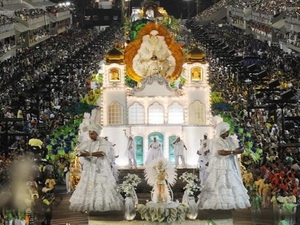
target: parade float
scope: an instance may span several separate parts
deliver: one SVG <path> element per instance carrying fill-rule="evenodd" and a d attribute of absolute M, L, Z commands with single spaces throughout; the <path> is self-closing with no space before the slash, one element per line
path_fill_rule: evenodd
<path fill-rule="evenodd" d="M 196 43 L 188 46 L 181 43 L 188 31 L 184 29 L 180 22 L 171 17 L 162 9 L 155 4 L 151 3 L 133 12 L 132 19 L 125 30 L 126 43 L 120 48 L 115 47 L 109 51 L 100 65 L 97 77 L 101 77 L 101 84 L 93 85 L 102 90 L 97 102 L 100 109 L 95 122 L 103 126 L 101 136 L 108 136 L 110 141 L 116 144 L 115 150 L 119 156 L 116 163 L 120 166 L 126 166 L 128 162 L 126 151 L 127 140 L 124 131 L 128 134 L 134 135 L 137 146 L 137 159 L 139 167 L 144 164 L 152 136 L 157 136 L 162 144 L 165 158 L 174 163 L 173 142 L 178 135 L 184 140 L 188 149 L 185 156 L 188 166 L 195 167 L 197 163 L 196 153 L 199 146 L 199 139 L 206 133 L 213 135 L 210 101 L 210 87 L 208 81 L 209 73 L 205 54 Z M 94 82 L 98 83 L 95 77 Z"/>

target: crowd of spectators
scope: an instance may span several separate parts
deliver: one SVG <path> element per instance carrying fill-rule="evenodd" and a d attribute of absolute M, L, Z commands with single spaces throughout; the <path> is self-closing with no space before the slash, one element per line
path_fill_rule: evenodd
<path fill-rule="evenodd" d="M 10 158 L 2 158 L 1 164 L 4 166 L 2 173 L 5 169 L 5 179 L 7 179 L 8 183 L 6 187 L 1 186 L 1 194 L 0 192 L 1 201 L 0 224 L 5 224 L 5 222 L 13 222 L 17 224 L 18 220 L 22 225 L 22 220 L 26 224 L 46 224 L 50 224 L 54 205 L 58 205 L 62 199 L 55 196 L 55 191 L 57 180 L 55 177 L 55 172 L 56 166 L 47 161 L 39 161 L 36 157 L 36 153 L 32 152 L 25 154 L 19 148 L 11 153 Z"/>
<path fill-rule="evenodd" d="M 44 145 L 49 141 L 49 134 L 55 129 L 65 124 L 72 115 L 66 115 L 65 113 L 70 105 L 79 101 L 87 93 L 86 79 L 96 70 L 99 63 L 103 58 L 105 53 L 111 48 L 118 38 L 124 38 L 119 25 L 115 24 L 104 31 L 92 30 L 83 30 L 76 28 L 72 28 L 65 33 L 52 37 L 46 41 L 32 48 L 21 49 L 16 56 L 1 62 L 1 86 L 6 88 L 0 95 L 1 113 L 1 119 L 21 119 L 22 124 L 14 124 L 8 128 L 5 125 L 1 126 L 2 135 L 7 128 L 11 132 L 18 132 L 27 134 L 27 139 L 23 136 L 16 135 L 8 138 L 8 151 L 3 148 L 5 141 L 3 135 L 1 139 L 1 156 L 0 160 L 1 176 L 1 189 L 6 191 L 6 195 L 12 190 L 10 181 L 13 175 L 11 172 L 14 162 L 27 159 L 27 154 L 31 155 L 30 161 L 38 171 L 37 175 L 28 182 L 33 184 L 32 190 L 28 190 L 27 194 L 33 193 L 29 199 L 31 203 L 25 202 L 26 208 L 22 208 L 25 219 L 27 209 L 32 221 L 36 219 L 34 206 L 36 198 L 43 202 L 47 193 L 42 193 L 47 189 L 43 172 L 47 167 L 51 166 L 53 171 L 53 175 L 58 183 L 64 183 L 63 169 L 68 163 L 65 157 L 61 157 L 53 161 L 43 158 L 48 151 L 43 145 L 43 150 L 33 151 L 27 140 L 35 138 L 41 140 Z M 7 211 L 5 206 L 0 215 L 1 220 L 16 219 L 17 215 L 15 210 L 11 208 Z M 28 181 L 29 176 L 23 176 Z M 13 201 L 12 197 L 7 202 Z M 42 219 L 48 216 L 42 215 Z M 4 207 L 1 203 L 0 207 Z"/>
<path fill-rule="evenodd" d="M 253 23 L 249 23 L 248 25 L 251 29 L 252 32 L 257 34 L 259 35 L 263 35 L 263 36 L 271 38 L 272 30 L 273 29 L 263 24 L 252 22 Z"/>
<path fill-rule="evenodd" d="M 70 10 L 70 7 L 68 6 L 58 5 L 54 5 L 56 6 L 47 6 L 46 9 L 47 11 L 55 15 L 57 14 L 55 13 L 65 12 Z"/>
<path fill-rule="evenodd" d="M 263 200 L 260 207 L 267 208 L 278 204 L 278 200 L 289 196 L 289 203 L 297 204 L 300 200 L 299 189 L 300 169 L 299 165 L 300 133 L 299 123 L 293 122 L 284 121 L 287 116 L 298 120 L 300 115 L 299 94 L 300 83 L 299 78 L 299 57 L 292 54 L 284 53 L 279 47 L 269 46 L 267 42 L 253 39 L 251 35 L 245 35 L 242 30 L 226 25 L 216 28 L 214 24 L 202 27 L 196 21 L 190 22 L 190 27 L 196 41 L 200 42 L 206 48 L 207 58 L 210 64 L 210 79 L 212 91 L 220 93 L 224 102 L 233 106 L 234 110 L 222 112 L 243 129 L 247 136 L 245 145 L 249 146 L 250 142 L 251 150 L 255 152 L 262 150 L 261 159 L 255 162 L 245 158 L 241 160 L 245 168 L 245 172 L 250 173 L 244 181 L 248 185 L 255 183 L 257 192 Z M 269 100 L 274 99 L 281 101 L 280 93 L 292 90 L 295 95 L 289 104 L 289 99 L 283 99 L 284 103 L 274 107 Z M 263 71 L 264 77 L 257 79 L 250 70 L 254 63 L 258 67 L 257 74 Z M 276 90 L 270 90 L 269 84 L 277 80 Z M 249 64 L 245 63 L 249 58 L 256 59 Z"/>
<path fill-rule="evenodd" d="M 235 7 L 249 8 L 253 8 L 255 11 L 262 12 L 269 12 L 274 14 L 274 15 L 280 11 L 284 11 L 289 7 L 296 7 L 299 3 L 299 1 L 295 0 L 286 1 L 284 0 L 280 0 L 276 1 L 272 0 L 263 1 L 259 0 L 237 0 L 232 2 Z"/>
<path fill-rule="evenodd" d="M 221 8 L 225 6 L 229 5 L 230 1 L 231 0 L 221 0 L 219 1 L 209 8 L 199 14 L 195 16 L 195 19 L 200 20 L 208 17 L 212 15 L 216 12 Z"/>
<path fill-rule="evenodd" d="M 275 16 L 282 12 L 286 12 L 288 6 L 291 7 L 295 7 L 296 12 L 297 11 L 296 7 L 298 3 L 296 2 L 292 2 L 290 1 L 287 5 L 287 2 L 283 0 L 277 1 L 272 0 L 264 1 L 259 0 L 241 1 L 237 1 L 221 0 L 216 3 L 208 9 L 203 12 L 202 12 L 194 17 L 199 20 L 204 19 L 212 15 L 220 9 L 229 5 L 232 5 L 233 7 L 244 8 L 250 8 L 256 12 L 262 12 L 265 14 L 269 14 Z"/>
<path fill-rule="evenodd" d="M 287 11 L 287 16 L 290 17 L 291 17 L 299 19 L 300 17 L 300 11 L 299 7 L 294 7 L 288 10 Z"/>
<path fill-rule="evenodd" d="M 14 19 L 8 16 L 0 14 L 0 33 L 3 33 L 12 30 L 13 28 Z M 4 54 L 8 51 L 11 50 L 11 46 L 15 45 L 8 42 L 0 42 L 0 56 Z"/>
<path fill-rule="evenodd" d="M 221 0 L 216 3 L 209 8 L 195 16 L 195 19 L 199 20 L 207 18 L 212 15 L 216 12 L 223 7 L 229 6 L 230 5 L 237 8 L 251 8 L 254 12 L 263 13 L 261 14 L 271 15 L 275 17 L 281 13 L 283 12 L 287 14 L 287 16 L 293 17 L 298 19 L 299 15 L 299 1 L 294 0 L 288 1 L 281 0 L 279 1 L 269 0 L 265 1 L 257 0 L 237 0 L 233 1 L 225 0 Z"/>
<path fill-rule="evenodd" d="M 46 120 L 42 122 L 47 129 L 52 129 L 55 123 L 49 122 L 55 118 L 57 114 L 63 111 L 74 102 L 78 101 L 85 95 L 86 89 L 86 78 L 96 69 L 98 63 L 111 44 L 104 45 L 100 45 L 95 36 L 98 37 L 98 31 L 71 29 L 65 34 L 53 37 L 33 48 L 29 49 L 24 49 L 15 57 L 8 59 L 1 63 L 1 73 L 2 75 L 1 84 L 3 88 L 5 85 L 7 91 L 1 95 L 0 100 L 2 108 L 2 118 L 7 116 L 17 118 L 17 112 L 21 110 L 20 117 L 26 118 L 30 133 L 34 133 L 34 127 L 38 120 Z M 107 30 L 106 34 L 100 33 L 104 37 L 111 35 Z M 117 37 L 116 32 L 113 37 Z M 13 112 L 8 115 L 8 111 Z"/>
<path fill-rule="evenodd" d="M 50 35 L 49 29 L 47 29 L 44 27 L 34 30 L 34 32 L 30 35 L 29 42 L 32 43 L 36 42 Z"/>
<path fill-rule="evenodd" d="M 14 23 L 14 20 L 6 15 L 4 15 L 0 14 L 0 26 L 8 24 L 10 24 Z"/>
<path fill-rule="evenodd" d="M 255 7 L 255 6 L 260 4 L 261 1 L 259 0 L 236 0 L 238 1 L 234 1 L 233 4 L 234 7 L 244 8 L 248 8 Z"/>
<path fill-rule="evenodd" d="M 272 0 L 264 1 L 256 0 L 244 1 L 233 1 L 229 2 L 225 1 L 220 1 L 207 10 L 206 10 L 195 17 L 198 21 L 202 18 L 206 18 L 216 12 L 225 5 L 232 5 L 233 7 L 244 8 L 251 8 L 254 12 L 261 13 L 256 16 L 256 20 L 252 21 L 250 20 L 246 22 L 247 28 L 250 28 L 252 33 L 256 35 L 263 40 L 269 39 L 267 40 L 274 42 L 280 42 L 290 44 L 297 48 L 300 44 L 299 37 L 298 39 L 299 34 L 291 29 L 285 29 L 281 27 L 277 28 L 273 27 L 270 23 L 272 18 L 274 18 L 281 13 L 286 14 L 287 21 L 297 24 L 300 24 L 299 19 L 299 1 L 294 0 L 288 1 L 276 1 Z M 245 23 L 244 18 L 237 16 L 232 16 L 231 19 L 232 23 L 239 25 L 245 29 Z M 265 19 L 262 15 L 267 16 Z M 267 15 L 271 15 L 270 19 Z"/>
<path fill-rule="evenodd" d="M 286 1 L 282 0 L 278 1 L 271 0 L 267 1 L 264 1 L 260 2 L 260 3 L 255 9 L 256 12 L 264 12 L 264 13 L 268 12 L 272 15 L 274 16 L 279 14 L 281 12 L 286 11 L 287 6 Z"/>
<path fill-rule="evenodd" d="M 286 34 L 286 36 L 287 42 L 297 47 L 300 47 L 300 34 L 295 32 L 290 32 Z"/>
<path fill-rule="evenodd" d="M 25 9 L 17 10 L 14 12 L 16 17 L 18 17 L 25 21 L 30 20 L 28 19 L 33 19 L 38 18 L 45 15 L 46 13 L 46 11 L 44 9 L 40 8 L 23 8 Z"/>

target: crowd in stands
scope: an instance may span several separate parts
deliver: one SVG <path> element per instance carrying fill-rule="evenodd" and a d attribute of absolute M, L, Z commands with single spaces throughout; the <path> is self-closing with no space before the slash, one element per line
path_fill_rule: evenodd
<path fill-rule="evenodd" d="M 45 15 L 46 13 L 47 12 L 43 9 L 39 8 L 25 8 L 21 10 L 17 10 L 14 12 L 16 17 L 18 17 L 25 21 L 30 20 L 28 19 L 33 19 L 38 18 Z"/>
<path fill-rule="evenodd" d="M 17 223 L 18 221 L 22 224 L 21 220 L 27 224 L 46 224 L 50 224 L 53 210 L 53 206 L 58 205 L 62 199 L 57 199 L 55 195 L 55 188 L 58 180 L 55 177 L 55 169 L 53 165 L 46 161 L 40 161 L 36 159 L 36 153 L 32 152 L 25 154 L 19 149 L 11 153 L 10 158 L 6 158 L 2 157 L 1 164 L 6 166 L 6 175 L 5 179 L 10 182 L 7 184 L 9 188 L 5 187 L 0 187 L 2 188 L 0 196 L 1 200 L 0 224 L 5 224 L 4 221 Z"/>
<path fill-rule="evenodd" d="M 300 34 L 298 33 L 292 32 L 290 32 L 286 34 L 286 38 L 288 42 L 289 43 L 297 47 L 299 47 L 300 45 Z"/>
<path fill-rule="evenodd" d="M 300 14 L 300 10 L 299 7 L 294 7 L 288 10 L 287 11 L 287 16 L 299 19 Z"/>
<path fill-rule="evenodd" d="M 29 42 L 31 43 L 36 42 L 40 40 L 45 37 L 50 35 L 50 32 L 44 27 L 41 28 L 36 30 L 31 34 L 31 36 Z"/>
<path fill-rule="evenodd" d="M 20 126 L 14 125 L 9 128 L 11 132 L 18 132 L 28 134 L 29 139 L 40 139 L 44 145 L 37 151 L 33 151 L 27 140 L 22 136 L 9 137 L 9 152 L 2 150 L 0 159 L 1 171 L 1 189 L 8 191 L 11 184 L 7 181 L 11 180 L 13 174 L 11 173 L 14 162 L 27 160 L 27 154 L 31 155 L 30 161 L 34 166 L 35 175 L 30 181 L 28 176 L 23 176 L 29 179 L 25 182 L 29 185 L 27 194 L 31 194 L 29 199 L 31 203 L 26 202 L 26 206 L 32 207 L 22 208 L 22 216 L 24 220 L 26 218 L 26 209 L 31 216 L 31 220 L 48 218 L 46 214 L 41 216 L 35 215 L 34 202 L 38 199 L 43 202 L 46 197 L 53 198 L 53 193 L 50 195 L 47 190 L 52 187 L 47 186 L 46 177 L 44 170 L 51 168 L 52 174 L 57 183 L 64 183 L 64 167 L 69 164 L 67 158 L 63 157 L 53 160 L 43 158 L 49 151 L 44 147 L 48 142 L 51 131 L 65 124 L 68 118 L 64 113 L 68 107 L 81 99 L 87 91 L 86 83 L 86 79 L 96 70 L 99 63 L 103 58 L 105 53 L 111 48 L 118 38 L 123 38 L 119 25 L 116 25 L 103 31 L 93 30 L 83 30 L 75 28 L 70 29 L 66 33 L 53 37 L 32 48 L 22 49 L 16 56 L 1 62 L 1 86 L 6 87 L 0 98 L 1 109 L 1 118 L 21 118 L 24 123 Z M 5 208 L 0 215 L 1 220 L 14 219 L 18 218 L 17 211 Z M 4 138 L 2 135 L 1 142 L 2 148 L 4 144 Z M 5 132 L 6 126 L 0 131 Z M 12 201 L 12 198 L 6 201 Z"/>
<path fill-rule="evenodd" d="M 277 0 L 279 1 L 270 0 L 266 1 L 256 0 L 236 0 L 238 1 L 234 1 L 233 4 L 236 7 L 241 7 L 252 8 L 256 11 L 263 12 L 268 12 L 272 13 L 272 11 L 274 15 L 279 11 L 285 11 L 287 8 L 292 7 L 296 7 L 299 2 L 300 1 L 294 0 L 287 1 L 283 0 Z"/>
<path fill-rule="evenodd" d="M 289 128 L 283 124 L 283 117 L 294 117 L 299 118 L 300 114 L 299 95 L 300 82 L 299 81 L 299 57 L 291 54 L 284 53 L 279 47 L 273 46 L 270 47 L 267 42 L 253 39 L 251 35 L 244 35 L 242 30 L 229 26 L 215 27 L 213 24 L 206 27 L 199 26 L 195 20 L 191 25 L 191 29 L 195 39 L 206 46 L 207 57 L 210 64 L 210 80 L 212 87 L 212 91 L 218 91 L 226 103 L 232 105 L 235 109 L 224 113 L 229 117 L 237 124 L 243 128 L 245 133 L 250 132 L 246 141 L 254 152 L 262 150 L 262 157 L 258 164 L 245 159 L 244 157 L 243 164 L 245 167 L 244 181 L 250 192 L 250 186 L 255 182 L 255 189 L 262 199 L 261 207 L 269 208 L 277 204 L 279 198 L 289 197 L 289 203 L 299 204 L 300 198 L 299 180 L 300 178 L 300 157 L 299 153 L 300 133 L 300 129 L 297 122 L 292 122 L 292 126 Z M 268 103 L 268 99 L 267 95 L 271 95 L 271 99 L 279 99 L 278 92 L 266 92 L 259 98 L 255 89 L 268 89 L 268 83 L 277 79 L 280 93 L 289 90 L 293 90 L 297 97 L 295 102 L 273 109 L 264 106 Z M 237 63 L 231 63 L 232 58 L 242 56 L 239 60 L 241 62 L 246 61 L 248 57 L 258 57 L 263 63 L 257 63 L 259 66 L 259 71 L 266 71 L 266 77 L 259 80 L 254 79 L 249 71 L 244 74 L 243 69 L 237 70 Z M 223 56 L 226 48 L 235 51 L 232 55 Z M 213 34 L 213 40 L 210 41 L 202 35 Z M 223 44 L 218 49 L 216 40 Z M 250 86 L 246 80 L 251 80 Z M 257 106 L 250 108 L 253 103 Z"/>
<path fill-rule="evenodd" d="M 195 16 L 195 18 L 199 20 L 207 18 L 219 10 L 220 8 L 231 5 L 231 6 L 239 8 L 250 8 L 254 11 L 256 12 L 260 12 L 264 14 L 276 16 L 280 13 L 285 11 L 288 15 L 293 17 L 298 18 L 299 10 L 299 1 L 295 0 L 288 1 L 282 0 L 269 0 L 265 1 L 257 0 L 237 0 L 233 1 L 225 0 L 221 0 L 216 3 L 208 9 Z"/>
<path fill-rule="evenodd" d="M 237 0 L 239 1 L 234 1 L 233 4 L 234 7 L 246 8 L 255 7 L 257 5 L 259 5 L 260 1 L 261 0 L 253 0 L 249 1 L 245 0 Z"/>
<path fill-rule="evenodd" d="M 263 35 L 263 36 L 271 38 L 272 28 L 269 27 L 263 24 L 255 23 L 255 22 L 253 23 L 249 23 L 249 27 L 251 27 L 252 32 L 258 34 Z"/>
<path fill-rule="evenodd" d="M 274 1 L 270 0 L 266 1 L 252 0 L 248 1 L 239 1 L 233 1 L 229 2 L 225 1 L 219 1 L 219 2 L 195 17 L 196 19 L 200 20 L 201 15 L 202 19 L 208 17 L 217 11 L 222 7 L 229 4 L 234 7 L 243 8 L 250 8 L 256 12 L 261 13 L 265 15 L 273 15 L 275 19 L 275 17 L 281 13 L 286 13 L 286 21 L 292 22 L 300 25 L 299 18 L 299 1 L 295 0 L 287 1 Z M 269 22 L 269 19 L 265 19 L 261 18 L 261 21 L 247 21 L 247 27 L 250 27 L 253 34 L 260 36 L 261 39 L 266 39 L 271 40 L 275 42 L 281 41 L 283 43 L 287 43 L 292 45 L 296 47 L 300 47 L 299 35 L 298 33 L 290 29 L 283 31 L 281 27 L 277 28 L 272 27 Z M 244 18 L 237 16 L 231 16 L 232 23 L 245 27 L 245 23 Z"/>
<path fill-rule="evenodd" d="M 66 6 L 60 6 L 54 5 L 56 6 L 47 6 L 46 9 L 47 11 L 55 15 L 56 13 L 69 11 L 70 7 Z"/>
<path fill-rule="evenodd" d="M 3 25 L 15 23 L 13 22 L 15 21 L 11 18 L 5 15 L 0 14 L 0 26 Z"/>
<path fill-rule="evenodd" d="M 270 0 L 271 1 L 262 2 L 256 7 L 255 11 L 260 12 L 268 12 L 272 14 L 270 15 L 277 15 L 281 12 L 286 11 L 286 7 L 287 7 L 286 1 L 282 0 L 278 1 Z"/>
<path fill-rule="evenodd" d="M 216 12 L 221 8 L 225 6 L 229 5 L 230 1 L 228 0 L 223 0 L 219 1 L 212 6 L 208 9 L 207 9 L 199 14 L 195 16 L 195 19 L 200 20 L 208 17 Z"/>
<path fill-rule="evenodd" d="M 0 14 L 0 33 L 3 33 L 12 30 L 13 28 L 14 19 L 5 15 Z M 9 43 L 0 42 L 0 56 L 4 54 L 6 52 L 10 50 L 11 50 L 11 43 L 7 42 Z"/>

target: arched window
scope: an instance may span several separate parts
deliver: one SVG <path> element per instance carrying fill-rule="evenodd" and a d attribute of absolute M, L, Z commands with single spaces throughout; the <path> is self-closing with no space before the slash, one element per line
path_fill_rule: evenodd
<path fill-rule="evenodd" d="M 129 124 L 144 124 L 145 121 L 144 120 L 145 114 L 143 106 L 136 102 L 130 106 L 128 111 L 129 115 L 128 116 Z"/>
<path fill-rule="evenodd" d="M 196 101 L 190 105 L 189 110 L 189 124 L 192 125 L 198 125 L 205 124 L 206 119 L 205 112 L 205 108 L 204 104 L 203 104 L 198 101 Z"/>
<path fill-rule="evenodd" d="M 111 125 L 119 125 L 123 124 L 123 106 L 117 102 L 113 102 L 108 108 L 108 124 Z"/>
<path fill-rule="evenodd" d="M 172 135 L 174 136 L 169 136 L 168 141 L 169 139 L 169 161 L 173 164 L 175 165 L 175 158 L 174 151 L 174 147 L 173 143 L 177 137 L 176 135 Z"/>
<path fill-rule="evenodd" d="M 194 81 L 202 81 L 202 75 L 203 71 L 202 73 L 202 68 L 198 66 L 191 68 L 191 80 Z"/>
<path fill-rule="evenodd" d="M 149 106 L 149 113 L 148 118 L 149 124 L 164 124 L 164 111 L 163 106 L 156 102 Z"/>
<path fill-rule="evenodd" d="M 109 75 L 110 81 L 119 81 L 120 79 L 120 69 L 116 68 L 111 68 L 109 71 Z"/>
<path fill-rule="evenodd" d="M 136 155 L 137 165 L 143 165 L 144 154 L 143 147 L 143 137 L 139 136 L 135 136 L 134 138 L 136 143 Z"/>
<path fill-rule="evenodd" d="M 168 124 L 183 124 L 184 122 L 184 112 L 183 108 L 178 102 L 175 102 L 169 107 L 168 112 Z"/>

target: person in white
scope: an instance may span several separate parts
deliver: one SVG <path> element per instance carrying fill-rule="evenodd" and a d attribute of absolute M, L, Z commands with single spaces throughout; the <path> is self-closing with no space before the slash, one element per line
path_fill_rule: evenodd
<path fill-rule="evenodd" d="M 126 136 L 128 141 L 127 144 L 127 152 L 129 163 L 130 168 L 135 168 L 135 169 L 137 168 L 136 151 L 136 143 L 134 139 L 134 136 L 132 135 L 128 136 L 126 132 L 126 130 L 124 130 L 125 136 Z"/>
<path fill-rule="evenodd" d="M 200 140 L 200 148 L 197 152 L 197 153 L 199 156 L 198 162 L 199 168 L 199 179 L 202 187 L 206 179 L 206 169 L 208 165 L 209 161 L 209 157 L 210 153 L 209 145 L 208 134 L 206 133 L 202 136 L 204 136 L 202 140 Z"/>
<path fill-rule="evenodd" d="M 157 159 L 164 158 L 163 152 L 162 149 L 162 144 L 158 141 L 158 137 L 156 136 L 155 136 L 151 138 L 153 138 L 153 142 L 150 144 L 149 149 L 145 163 L 147 165 L 148 165 L 152 162 Z"/>
<path fill-rule="evenodd" d="M 247 190 L 244 185 L 242 179 L 239 162 L 238 163 L 237 155 L 243 153 L 244 151 L 239 145 L 238 140 L 229 135 L 230 126 L 227 122 L 222 122 L 216 125 L 216 138 L 213 140 L 211 156 L 207 170 L 207 178 L 199 195 L 197 204 L 199 209 L 212 209 L 214 210 L 219 209 L 223 210 L 240 209 L 244 209 L 250 207 L 249 194 L 248 196 Z"/>
<path fill-rule="evenodd" d="M 171 188 L 176 182 L 177 175 L 175 167 L 166 159 L 162 158 L 153 161 L 148 165 L 145 168 L 145 179 L 149 185 L 153 187 L 152 191 L 151 192 L 151 200 L 150 204 L 153 203 L 155 204 L 160 203 L 171 203 L 172 200 L 173 202 L 173 193 Z M 159 206 L 154 206 L 157 207 Z"/>
<path fill-rule="evenodd" d="M 113 144 L 110 140 L 109 142 L 107 135 L 105 138 L 104 136 L 104 139 L 107 143 L 109 147 L 109 152 L 108 156 L 110 161 L 111 168 L 116 181 L 118 182 L 119 178 L 119 173 L 116 163 L 116 157 L 117 159 L 118 157 L 120 156 L 115 154 L 114 146 L 117 144 Z"/>
<path fill-rule="evenodd" d="M 181 160 L 183 168 L 184 166 L 185 168 L 185 160 L 184 153 L 184 149 L 187 150 L 187 148 L 185 144 L 181 138 L 179 137 L 177 137 L 173 143 L 174 148 L 175 162 L 175 166 L 178 167 L 179 165 L 179 157 Z"/>
<path fill-rule="evenodd" d="M 111 169 L 109 157 L 109 147 L 104 139 L 99 137 L 101 127 L 93 124 L 88 127 L 88 130 L 90 139 L 80 143 L 77 147 L 77 155 L 81 158 L 83 158 L 83 167 L 80 179 L 70 199 L 70 210 L 75 211 L 100 212 L 118 210 L 123 210 L 124 207 L 123 198 L 117 190 L 117 185 Z"/>

